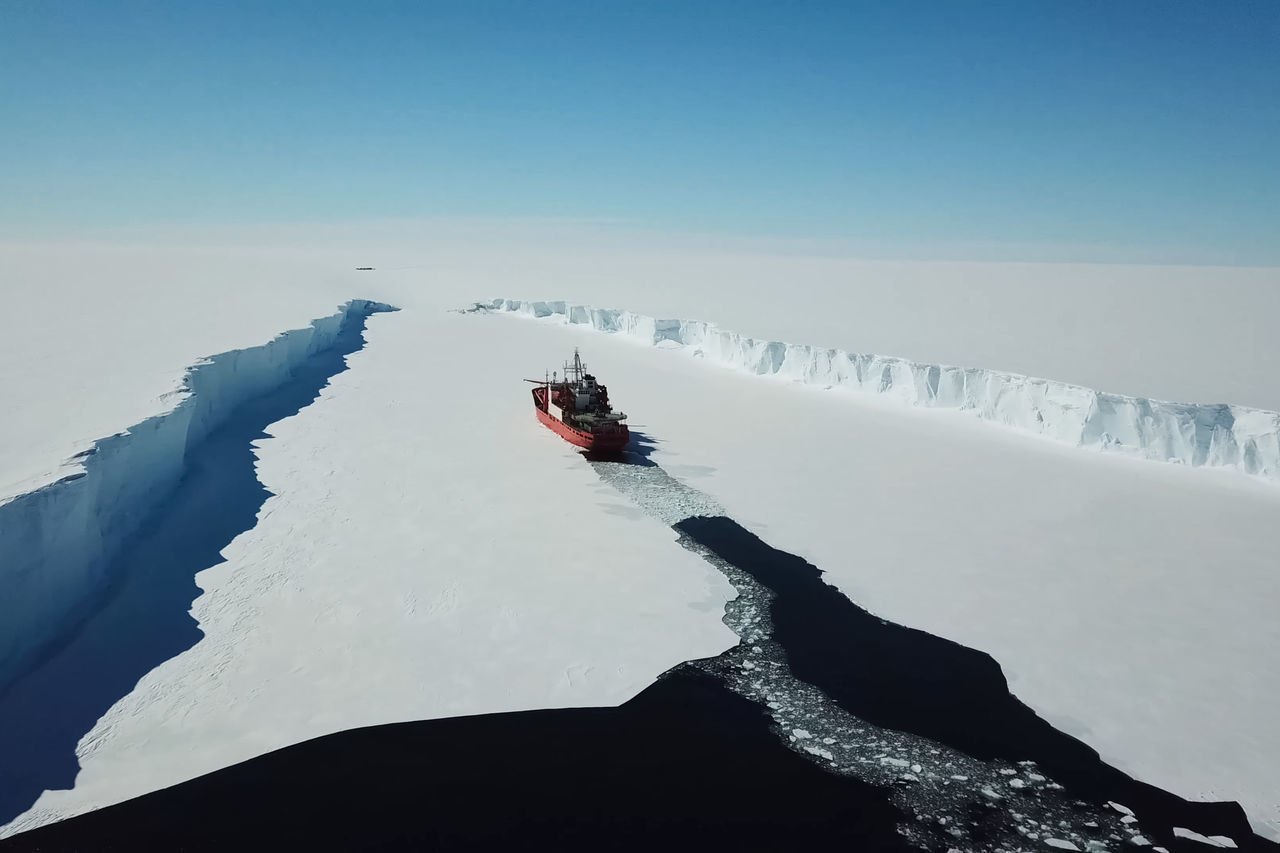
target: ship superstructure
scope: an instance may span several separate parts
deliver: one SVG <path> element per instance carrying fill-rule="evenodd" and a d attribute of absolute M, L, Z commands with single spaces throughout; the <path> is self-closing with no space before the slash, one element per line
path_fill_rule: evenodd
<path fill-rule="evenodd" d="M 545 425 L 575 445 L 591 450 L 615 450 L 624 447 L 630 439 L 625 414 L 613 411 L 609 400 L 607 388 L 598 382 L 595 376 L 587 372 L 579 352 L 575 347 L 573 361 L 563 364 L 563 378 L 557 372 L 538 380 L 525 380 L 537 384 L 532 393 L 537 417 Z"/>

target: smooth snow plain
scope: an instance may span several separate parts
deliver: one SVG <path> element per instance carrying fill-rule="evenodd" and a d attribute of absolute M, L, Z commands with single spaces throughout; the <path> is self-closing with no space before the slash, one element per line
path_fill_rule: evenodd
<path fill-rule="evenodd" d="M 745 376 L 619 338 L 512 318 L 448 313 L 496 294 L 618 305 L 657 316 L 700 317 L 761 337 L 1021 372 L 1139 396 L 1280 408 L 1269 370 L 1279 345 L 1260 319 L 1280 292 L 1276 270 L 867 262 L 728 249 L 702 250 L 482 230 L 482 234 L 425 232 L 419 241 L 282 239 L 279 246 L 25 246 L 0 248 L 1 285 L 27 309 L 7 315 L 0 388 L 22 417 L 3 420 L 0 492 L 10 496 L 65 475 L 61 462 L 90 443 L 162 412 L 185 367 L 212 353 L 259 345 L 356 297 L 386 301 L 403 310 L 370 320 L 367 345 L 313 405 L 274 427 L 257 448 L 259 477 L 274 495 L 218 566 L 197 575 L 202 642 L 153 670 L 81 740 L 76 788 L 47 794 L 5 833 L 98 807 L 318 734 L 368 723 L 534 707 L 619 703 L 677 661 L 716 653 L 735 640 L 719 620 L 730 586 L 676 544 L 670 531 L 604 489 L 578 455 L 533 421 L 522 376 L 558 364 L 577 343 L 636 425 L 657 442 L 656 462 L 720 501 L 734 518 L 824 569 L 832 583 L 878 614 L 993 653 L 1023 700 L 1133 774 L 1184 795 L 1241 800 L 1261 832 L 1277 836 L 1276 739 L 1263 717 L 1280 696 L 1271 664 L 1278 637 L 1269 613 L 1279 599 L 1267 530 L 1280 501 L 1273 488 L 1230 474 L 1098 457 L 1035 440 L 1001 435 L 954 413 L 915 411 L 856 396 Z"/>

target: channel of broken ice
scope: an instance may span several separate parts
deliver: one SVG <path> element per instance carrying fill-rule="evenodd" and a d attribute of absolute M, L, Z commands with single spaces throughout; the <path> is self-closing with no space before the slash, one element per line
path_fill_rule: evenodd
<path fill-rule="evenodd" d="M 918 735 L 879 726 L 854 716 L 817 688 L 797 678 L 791 670 L 786 649 L 774 638 L 770 609 L 775 593 L 677 528 L 679 545 L 703 558 L 729 580 L 738 595 L 726 603 L 723 621 L 742 641 L 720 655 L 687 664 L 715 676 L 730 690 L 762 707 L 773 721 L 775 733 L 787 747 L 827 770 L 882 787 L 907 819 L 897 830 L 920 849 L 1015 850 L 1029 844 L 1043 844 L 1063 850 L 1102 853 L 1129 845 L 1168 853 L 1144 837 L 1136 820 L 1124 805 L 1092 806 L 1077 800 L 1039 771 L 1034 761 L 983 761 Z M 658 466 L 631 460 L 590 462 L 600 478 L 637 504 L 644 512 L 673 527 L 691 515 L 711 515 L 721 511 L 714 500 L 670 475 Z"/>

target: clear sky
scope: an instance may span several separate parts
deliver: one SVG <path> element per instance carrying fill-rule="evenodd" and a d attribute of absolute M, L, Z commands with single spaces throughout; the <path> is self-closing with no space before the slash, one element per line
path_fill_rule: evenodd
<path fill-rule="evenodd" d="M 755 2 L 749 0 L 438 2 L 0 0 L 0 235 L 55 234 L 108 226 L 337 222 L 434 217 L 557 217 L 613 220 L 667 232 L 839 239 L 901 247 L 978 243 L 1131 248 L 1146 259 L 1280 265 L 1280 0 L 1050 2 L 1046 0 Z"/>

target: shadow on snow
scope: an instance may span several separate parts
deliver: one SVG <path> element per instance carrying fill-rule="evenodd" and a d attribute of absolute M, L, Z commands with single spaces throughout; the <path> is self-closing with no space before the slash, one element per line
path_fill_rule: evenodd
<path fill-rule="evenodd" d="M 580 451 L 581 455 L 589 462 L 609 462 L 627 464 L 642 467 L 658 467 L 651 459 L 651 455 L 657 447 L 657 441 L 640 431 L 633 428 L 629 430 L 630 439 L 627 445 L 620 450 L 608 451 L 595 450 L 591 451 Z"/>
<path fill-rule="evenodd" d="M 903 816 L 888 801 L 884 791 L 857 780 L 830 774 L 781 744 L 762 709 L 730 692 L 711 676 L 681 665 L 620 708 L 542 710 L 451 718 L 356 729 L 304 742 L 127 802 L 33 830 L 0 843 L 6 851 L 300 849 L 383 850 L 638 850 L 684 849 L 779 850 L 828 848 L 867 851 L 902 851 L 909 847 L 894 829 Z"/>

